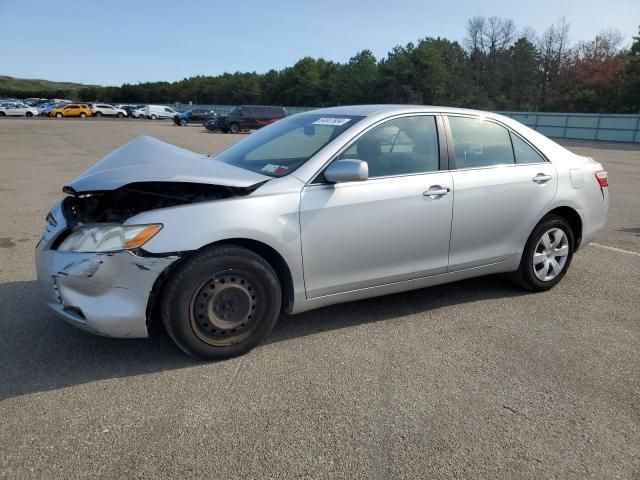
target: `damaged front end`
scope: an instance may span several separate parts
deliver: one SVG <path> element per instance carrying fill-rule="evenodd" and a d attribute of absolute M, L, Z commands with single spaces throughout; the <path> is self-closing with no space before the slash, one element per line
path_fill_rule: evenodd
<path fill-rule="evenodd" d="M 47 223 L 36 248 L 36 266 L 39 286 L 48 306 L 57 314 L 74 325 L 97 334 L 114 337 L 147 337 L 148 305 L 157 288 L 157 280 L 187 252 L 146 253 L 143 243 L 161 230 L 162 224 L 154 224 L 149 237 L 149 225 L 129 225 L 127 221 L 141 212 L 219 200 L 236 196 L 248 195 L 269 178 L 248 172 L 245 179 L 244 174 L 203 156 L 145 137 L 141 137 L 118 149 L 62 189 L 69 195 L 53 207 L 47 218 Z M 204 165 L 210 176 L 200 178 L 194 173 L 197 165 Z M 216 170 L 220 174 L 218 180 L 213 175 Z"/>

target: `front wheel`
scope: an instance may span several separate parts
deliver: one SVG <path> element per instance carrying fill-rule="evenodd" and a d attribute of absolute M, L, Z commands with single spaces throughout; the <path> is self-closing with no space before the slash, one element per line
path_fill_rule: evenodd
<path fill-rule="evenodd" d="M 32 117 L 33 115 L 33 113 L 31 112 L 26 112 L 26 117 Z"/>
<path fill-rule="evenodd" d="M 181 119 L 180 121 L 180 125 L 182 126 L 186 126 L 188 122 L 186 119 Z"/>
<path fill-rule="evenodd" d="M 235 123 L 232 123 L 230 126 L 230 132 L 233 134 L 237 134 L 240 132 L 240 128 L 239 124 Z"/>
<path fill-rule="evenodd" d="M 125 115 L 121 112 L 118 112 L 116 116 L 118 117 L 116 118 L 123 118 L 124 116 Z"/>
<path fill-rule="evenodd" d="M 281 288 L 275 271 L 264 259 L 250 250 L 232 245 L 217 245 L 198 252 L 180 264 L 165 285 L 161 308 L 163 322 L 167 331 L 177 345 L 189 355 L 211 359 L 224 359 L 247 353 L 265 339 L 277 321 L 281 306 Z"/>
<path fill-rule="evenodd" d="M 98 117 L 98 118 L 103 116 L 102 112 L 99 111 L 95 113 L 95 116 Z"/>
<path fill-rule="evenodd" d="M 150 117 L 151 120 L 156 120 L 157 118 L 158 117 L 154 114 L 153 113 Z"/>
<path fill-rule="evenodd" d="M 539 223 L 531 234 L 525 246 L 519 268 L 514 274 L 515 279 L 518 284 L 529 291 L 545 291 L 550 289 L 560 282 L 566 273 L 571 263 L 575 246 L 575 240 L 573 232 L 567 220 L 557 215 L 547 215 Z"/>
<path fill-rule="evenodd" d="M 81 112 L 79 116 L 81 117 L 79 118 L 84 118 L 82 119 L 86 118 L 87 115 L 85 114 L 87 113 Z"/>
<path fill-rule="evenodd" d="M 63 114 L 59 112 L 60 113 L 56 113 L 55 117 L 60 119 L 63 118 Z"/>

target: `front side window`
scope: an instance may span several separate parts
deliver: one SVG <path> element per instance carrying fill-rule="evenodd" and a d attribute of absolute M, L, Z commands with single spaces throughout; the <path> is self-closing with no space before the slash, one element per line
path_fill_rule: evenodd
<path fill-rule="evenodd" d="M 493 122 L 479 118 L 458 117 L 452 116 L 448 118 L 452 136 L 455 159 L 455 167 L 459 169 L 464 168 L 473 168 L 507 164 L 515 164 L 509 130 Z"/>
<path fill-rule="evenodd" d="M 363 135 L 338 157 L 338 159 L 356 159 L 366 161 L 368 165 L 370 178 L 431 172 L 439 170 L 439 152 L 435 116 L 404 117 L 390 120 L 374 128 Z"/>
<path fill-rule="evenodd" d="M 327 144 L 343 132 L 350 128 L 363 118 L 362 116 L 317 114 L 301 114 L 282 119 L 253 133 L 245 139 L 235 144 L 213 157 L 216 160 L 268 176 L 275 177 L 280 177 L 290 173 L 302 165 Z"/>

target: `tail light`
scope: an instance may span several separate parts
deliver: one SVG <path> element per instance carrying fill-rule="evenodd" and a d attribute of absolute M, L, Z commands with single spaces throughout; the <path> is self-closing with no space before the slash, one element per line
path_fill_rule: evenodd
<path fill-rule="evenodd" d="M 608 187 L 608 175 L 607 171 L 601 170 L 596 172 L 595 173 L 595 177 L 600 187 Z"/>

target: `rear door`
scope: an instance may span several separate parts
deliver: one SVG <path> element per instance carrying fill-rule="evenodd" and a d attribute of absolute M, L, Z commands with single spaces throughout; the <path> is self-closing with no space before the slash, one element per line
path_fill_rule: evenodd
<path fill-rule="evenodd" d="M 557 175 L 554 167 L 533 146 L 498 122 L 478 117 L 449 115 L 447 123 L 450 163 L 455 192 L 448 271 L 452 271 L 505 261 L 520 253 L 536 221 L 554 198 L 557 186 Z"/>

